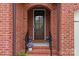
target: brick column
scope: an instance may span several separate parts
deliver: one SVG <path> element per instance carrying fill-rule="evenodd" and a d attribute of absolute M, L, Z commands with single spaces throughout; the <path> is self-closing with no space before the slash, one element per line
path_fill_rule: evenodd
<path fill-rule="evenodd" d="M 27 29 L 27 25 L 26 25 L 27 23 L 25 24 L 25 20 L 26 18 L 24 18 L 26 12 L 24 11 L 24 5 L 23 4 L 16 4 L 16 54 L 21 53 L 21 52 L 25 52 L 25 36 L 26 36 L 26 32 L 25 31 Z M 25 27 L 26 26 L 26 27 Z"/>
<path fill-rule="evenodd" d="M 12 55 L 12 41 L 13 37 L 12 39 L 13 31 L 13 24 L 12 26 L 13 22 L 12 16 L 13 17 L 12 13 L 13 15 L 12 10 L 12 4 L 0 4 L 0 55 Z"/>
<path fill-rule="evenodd" d="M 74 31 L 74 21 L 73 23 L 74 19 L 73 16 L 74 16 L 73 12 L 73 8 L 72 4 L 61 4 L 60 15 L 60 26 L 59 39 L 59 47 L 60 49 L 59 54 L 62 55 L 67 55 L 65 56 L 69 55 L 67 56 L 72 55 L 74 55 L 74 34 L 73 36 L 74 32 L 73 29 Z"/>
<path fill-rule="evenodd" d="M 52 10 L 51 13 L 51 20 L 50 18 L 51 22 L 51 29 L 52 41 L 52 55 L 57 55 L 58 54 L 57 49 L 57 8 L 56 8 Z"/>

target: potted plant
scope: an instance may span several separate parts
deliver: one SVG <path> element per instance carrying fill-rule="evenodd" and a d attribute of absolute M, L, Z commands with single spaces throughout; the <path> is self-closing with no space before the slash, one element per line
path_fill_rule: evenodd
<path fill-rule="evenodd" d="M 29 43 L 27 45 L 29 53 L 30 52 L 32 51 L 33 44 L 31 39 L 29 39 Z"/>

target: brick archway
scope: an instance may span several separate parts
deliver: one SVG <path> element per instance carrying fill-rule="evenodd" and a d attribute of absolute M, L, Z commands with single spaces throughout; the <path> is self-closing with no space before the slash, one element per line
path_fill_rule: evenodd
<path fill-rule="evenodd" d="M 57 9 L 57 4 L 17 4 L 16 7 L 16 18 L 17 16 L 16 23 L 16 41 L 17 45 L 16 43 L 16 49 L 17 53 L 22 51 L 23 53 L 25 50 L 25 41 L 24 41 L 26 33 L 28 32 L 28 10 L 29 10 L 37 6 L 41 6 L 46 9 L 50 11 L 50 29 L 53 40 L 52 38 L 52 55 L 58 55 L 58 51 L 57 44 L 58 46 L 57 39 L 57 19 L 58 21 L 57 14 L 58 12 L 57 11 L 58 7 Z M 47 13 L 47 15 L 48 15 L 48 14 Z"/>
<path fill-rule="evenodd" d="M 46 19 L 46 20 L 44 20 L 45 22 L 44 22 L 45 24 L 44 24 L 44 31 L 45 33 L 44 33 L 44 36 L 48 36 L 49 34 L 46 33 L 49 33 L 50 30 L 50 10 L 47 8 L 41 5 L 36 5 L 30 8 L 30 9 L 28 10 L 28 28 L 27 29 L 28 29 L 28 31 L 31 38 L 33 39 L 33 35 L 34 33 L 33 33 L 33 26 L 34 26 L 33 24 L 34 24 L 34 21 L 33 20 L 34 20 L 34 15 L 33 14 L 34 12 L 33 12 L 35 9 L 40 9 L 45 11 L 44 17 L 45 16 L 44 19 Z M 33 25 L 31 26 L 31 25 Z M 46 29 L 45 29 L 46 28 Z M 46 31 L 46 32 L 45 31 Z"/>
<path fill-rule="evenodd" d="M 25 7 L 27 11 L 36 7 L 39 8 L 37 6 L 41 7 L 39 6 L 41 6 L 46 9 L 50 11 L 50 29 L 53 40 L 52 41 L 52 55 L 58 55 L 59 51 L 58 53 L 58 42 L 57 44 L 58 40 L 57 42 L 58 38 L 57 40 L 58 35 L 57 32 L 58 32 L 57 28 L 58 24 L 57 26 L 58 19 L 57 21 L 58 17 L 57 19 L 58 14 L 57 16 L 58 11 L 57 13 L 58 9 L 56 4 L 26 4 Z M 28 12 L 26 12 L 27 14 L 27 22 L 28 20 Z M 29 8 L 26 8 L 27 7 Z M 28 26 L 27 25 L 27 27 L 28 27 Z"/>

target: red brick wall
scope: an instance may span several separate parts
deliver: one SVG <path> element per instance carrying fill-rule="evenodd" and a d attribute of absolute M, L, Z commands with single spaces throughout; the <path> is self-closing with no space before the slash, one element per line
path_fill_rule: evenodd
<path fill-rule="evenodd" d="M 50 25 L 52 26 L 50 26 L 52 37 L 53 37 L 52 42 L 53 47 L 51 48 L 53 48 L 52 52 L 53 50 L 53 55 L 57 55 L 59 53 L 59 56 L 60 55 L 74 55 L 74 12 L 79 9 L 79 4 L 61 4 L 59 8 L 60 9 L 59 12 L 59 17 L 58 14 L 58 8 L 56 4 L 16 4 L 16 51 L 19 52 L 23 51 L 24 53 L 25 49 L 24 50 L 25 46 L 24 44 L 26 43 L 24 41 L 25 35 L 27 32 L 28 27 L 29 29 L 28 24 L 28 10 L 33 7 L 37 5 L 40 5 L 46 8 L 51 11 L 50 18 Z M 12 55 L 13 50 L 12 49 L 13 46 L 12 45 L 13 35 L 12 37 L 13 33 L 13 17 L 12 4 L 0 4 L 0 55 Z M 58 52 L 57 48 L 58 50 L 57 46 L 58 42 L 57 41 L 57 23 L 58 19 L 60 21 L 59 24 L 60 22 L 59 27 L 59 51 L 60 52 Z M 59 19 L 57 18 L 58 16 L 59 18 Z"/>
<path fill-rule="evenodd" d="M 59 37 L 60 35 L 59 41 L 59 45 L 60 49 L 59 54 L 62 55 L 74 55 L 74 47 L 75 49 L 74 44 L 74 12 L 78 10 L 79 10 L 79 4 L 75 3 L 73 4 L 61 4 L 60 15 L 60 33 Z"/>
<path fill-rule="evenodd" d="M 13 15 L 12 10 L 12 4 L 0 4 L 0 55 L 12 55 L 13 50 L 12 49 L 12 44 L 13 36 L 12 38 L 13 32 L 13 17 L 12 13 Z"/>
<path fill-rule="evenodd" d="M 51 28 L 52 40 L 52 48 L 53 50 L 52 51 L 53 55 L 57 55 L 58 53 L 57 48 L 58 50 L 57 45 L 57 20 L 58 20 L 57 16 L 58 18 L 57 13 L 57 6 L 55 4 L 54 7 L 52 11 L 51 12 L 51 22 L 50 20 L 51 24 Z"/>
<path fill-rule="evenodd" d="M 59 42 L 60 47 L 59 45 L 60 49 L 60 50 L 59 54 L 62 55 L 74 55 L 74 21 L 73 23 L 74 19 L 74 15 L 73 11 L 74 7 L 73 9 L 73 4 L 61 4 L 60 15 L 60 33 L 59 37 L 60 35 Z"/>
<path fill-rule="evenodd" d="M 50 28 L 50 24 L 51 26 L 50 21 L 50 15 L 51 17 L 50 13 L 51 15 L 50 10 L 46 10 L 46 17 L 45 15 L 46 19 L 46 36 L 49 36 Z"/>
<path fill-rule="evenodd" d="M 28 13 L 28 27 L 29 37 L 33 38 L 33 10 L 29 10 Z"/>
<path fill-rule="evenodd" d="M 24 32 L 25 28 L 24 25 L 25 27 L 24 15 L 24 9 L 22 8 L 24 8 L 22 4 L 16 4 L 16 52 L 18 53 L 26 51 L 25 50 L 25 39 L 24 41 L 25 37 L 25 30 Z M 27 26 L 26 25 L 26 27 L 27 27 Z"/>

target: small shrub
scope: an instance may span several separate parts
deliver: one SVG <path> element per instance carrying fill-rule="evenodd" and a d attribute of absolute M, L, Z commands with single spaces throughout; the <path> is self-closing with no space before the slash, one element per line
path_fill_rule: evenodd
<path fill-rule="evenodd" d="M 23 52 L 21 52 L 16 54 L 18 55 L 16 56 L 26 56 L 29 55 Z"/>

